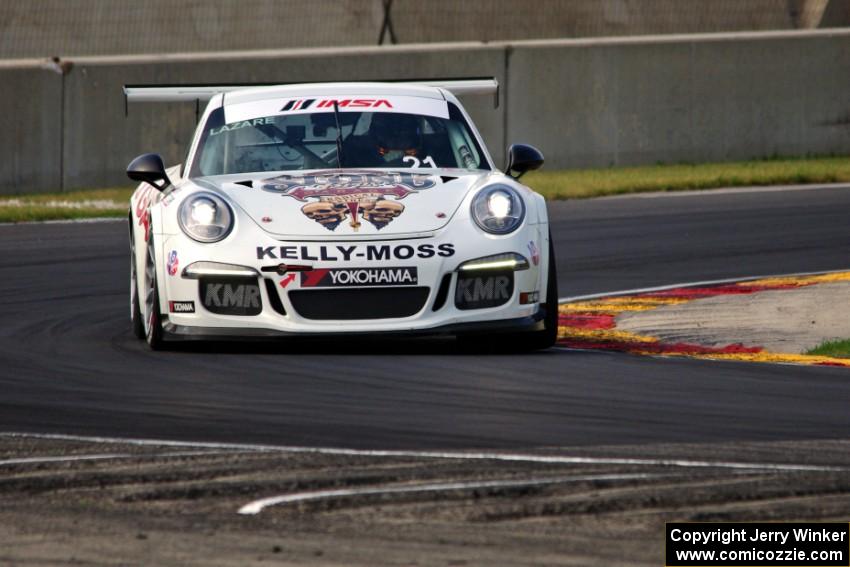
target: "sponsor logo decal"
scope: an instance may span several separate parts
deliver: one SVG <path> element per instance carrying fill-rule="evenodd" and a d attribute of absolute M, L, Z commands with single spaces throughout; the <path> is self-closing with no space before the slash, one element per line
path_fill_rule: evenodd
<path fill-rule="evenodd" d="M 402 244 L 350 245 L 346 246 L 342 245 L 329 246 L 323 245 L 312 245 L 256 246 L 256 259 L 262 260 L 338 261 L 348 262 L 355 261 L 364 261 L 405 260 L 415 258 L 425 259 L 435 257 L 452 257 L 455 253 L 455 245 L 450 243 L 436 244 L 427 243 L 415 245 Z"/>
<path fill-rule="evenodd" d="M 202 279 L 200 283 L 202 301 L 205 308 L 213 313 L 237 315 L 255 315 L 260 313 L 262 309 L 259 286 L 255 283 L 238 283 L 231 281 L 221 281 Z"/>
<path fill-rule="evenodd" d="M 296 279 L 296 274 L 294 273 L 290 273 L 279 282 L 281 287 L 285 288 Z"/>
<path fill-rule="evenodd" d="M 315 99 L 290 99 L 281 109 L 281 111 L 302 110 L 309 108 L 315 101 Z"/>
<path fill-rule="evenodd" d="M 157 195 L 158 191 L 146 183 L 145 186 L 139 190 L 137 195 L 134 209 L 135 215 L 138 219 L 138 224 L 144 228 L 144 240 L 147 242 L 150 236 L 151 217 L 149 207 Z"/>
<path fill-rule="evenodd" d="M 383 228 L 404 212 L 405 206 L 400 201 L 410 194 L 436 186 L 435 178 L 431 175 L 407 172 L 380 172 L 357 171 L 346 173 L 321 173 L 305 175 L 284 175 L 263 181 L 261 186 L 263 190 L 291 197 L 306 204 L 301 209 L 306 216 L 333 232 L 345 220 L 355 232 L 362 226 L 361 220 L 365 220 L 379 230 Z"/>
<path fill-rule="evenodd" d="M 455 304 L 460 309 L 475 309 L 499 306 L 507 303 L 513 294 L 513 272 L 501 272 L 483 276 L 467 276 L 459 275 L 457 282 L 455 297 Z"/>
<path fill-rule="evenodd" d="M 195 308 L 194 301 L 169 301 L 169 312 L 174 313 L 195 313 Z"/>
<path fill-rule="evenodd" d="M 533 240 L 528 243 L 528 248 L 531 258 L 533 265 L 538 266 L 540 259 L 540 252 L 537 246 Z"/>
<path fill-rule="evenodd" d="M 275 125 L 274 117 L 267 117 L 265 118 L 255 118 L 257 119 L 239 121 L 223 125 L 218 128 L 212 128 L 210 131 L 210 137 L 218 135 L 225 132 L 251 127 L 266 125 Z"/>
<path fill-rule="evenodd" d="M 334 102 L 336 102 L 339 108 L 393 108 L 392 104 L 386 99 L 321 99 L 315 106 L 315 108 L 333 108 Z M 306 110 L 312 107 L 317 99 L 289 99 L 280 110 L 282 112 L 302 110 Z"/>
<path fill-rule="evenodd" d="M 418 272 L 416 267 L 399 267 L 395 268 L 359 268 L 321 269 L 301 273 L 301 287 L 347 287 L 351 286 L 364 287 L 376 287 L 414 285 L 418 284 Z"/>
<path fill-rule="evenodd" d="M 259 289 L 255 286 L 250 286 L 239 284 L 237 285 L 225 283 L 211 283 L 206 286 L 204 300 L 204 304 L 209 306 L 220 307 L 259 307 Z"/>
<path fill-rule="evenodd" d="M 179 265 L 178 255 L 176 250 L 173 250 L 169 253 L 166 266 L 168 274 L 172 276 L 176 275 L 178 271 Z"/>
<path fill-rule="evenodd" d="M 520 292 L 520 304 L 524 305 L 527 304 L 533 304 L 539 302 L 539 291 L 535 291 L 531 292 Z"/>

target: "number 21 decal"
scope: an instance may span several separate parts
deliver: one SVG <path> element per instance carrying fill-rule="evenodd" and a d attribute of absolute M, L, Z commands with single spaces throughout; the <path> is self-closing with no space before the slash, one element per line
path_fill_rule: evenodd
<path fill-rule="evenodd" d="M 403 163 L 411 163 L 411 168 L 427 167 L 436 168 L 437 166 L 431 156 L 426 156 L 421 162 L 416 156 L 405 156 L 402 160 Z"/>

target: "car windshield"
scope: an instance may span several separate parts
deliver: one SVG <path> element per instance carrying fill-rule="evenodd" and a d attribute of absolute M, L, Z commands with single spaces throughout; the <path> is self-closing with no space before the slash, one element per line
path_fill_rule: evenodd
<path fill-rule="evenodd" d="M 211 112 L 203 130 L 190 175 L 201 176 L 258 172 L 336 168 L 431 168 L 490 169 L 488 162 L 462 114 L 454 104 L 449 103 L 448 118 L 427 115 L 372 111 L 357 112 L 349 110 L 336 114 L 332 111 L 281 114 L 225 123 L 224 107 Z M 340 156 L 337 150 L 337 116 L 342 140 Z"/>

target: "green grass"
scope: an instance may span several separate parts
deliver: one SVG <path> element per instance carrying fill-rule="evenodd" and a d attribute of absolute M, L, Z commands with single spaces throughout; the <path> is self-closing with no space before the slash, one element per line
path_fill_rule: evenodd
<path fill-rule="evenodd" d="M 548 171 L 531 172 L 523 178 L 523 182 L 550 199 L 570 199 L 655 191 L 673 191 L 717 188 L 721 187 L 841 182 L 850 182 L 850 158 L 840 157 L 821 158 L 775 159 L 740 162 L 646 166 L 618 168 Z"/>
<path fill-rule="evenodd" d="M 850 358 L 850 339 L 844 339 L 846 340 L 827 341 L 818 346 L 810 350 L 805 354 L 826 356 L 842 358 Z"/>
<path fill-rule="evenodd" d="M 820 158 L 770 159 L 741 162 L 665 165 L 595 169 L 543 171 L 530 173 L 522 178 L 524 182 L 550 199 L 570 199 L 655 191 L 676 191 L 738 186 L 843 182 L 850 182 L 850 157 L 821 157 Z M 0 197 L 0 222 L 14 222 L 44 220 L 124 216 L 132 188 L 110 188 L 62 193 Z M 87 205 L 87 201 L 113 201 L 106 209 Z M 56 201 L 67 201 L 78 204 L 77 208 L 56 206 Z M 9 199 L 19 199 L 20 205 L 9 205 Z"/>
<path fill-rule="evenodd" d="M 129 198 L 134 188 L 108 188 L 103 189 L 32 195 L 13 195 L 0 197 L 0 222 L 16 222 L 88 218 L 123 217 L 128 212 Z"/>
<path fill-rule="evenodd" d="M 126 216 L 128 208 L 118 209 L 72 209 L 56 207 L 5 207 L 0 204 L 0 223 L 10 223 L 55 220 L 60 220 L 94 218 L 110 218 Z"/>

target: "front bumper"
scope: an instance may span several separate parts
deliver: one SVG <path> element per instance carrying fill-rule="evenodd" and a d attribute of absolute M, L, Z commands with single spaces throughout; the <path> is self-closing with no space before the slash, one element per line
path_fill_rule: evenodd
<path fill-rule="evenodd" d="M 160 235 L 158 244 L 161 306 L 166 337 L 172 340 L 298 337 L 303 336 L 349 336 L 353 334 L 377 335 L 386 333 L 418 335 L 533 331 L 542 328 L 539 298 L 544 298 L 548 252 L 548 232 L 543 225 L 526 225 L 507 237 L 486 235 L 469 223 L 452 223 L 438 233 L 417 238 L 372 240 L 279 241 L 256 227 L 243 227 L 218 244 L 200 244 L 182 234 Z M 416 287 L 423 290 L 421 306 L 413 313 L 390 317 L 374 317 L 369 312 L 382 313 L 381 290 L 386 290 L 386 298 L 392 298 L 395 291 L 410 286 L 346 285 L 330 288 L 310 287 L 310 279 L 298 272 L 277 273 L 268 269 L 280 263 L 309 265 L 313 271 L 347 269 L 416 268 Z M 213 261 L 247 267 L 255 271 L 260 307 L 255 315 L 238 315 L 212 311 L 205 306 L 200 280 L 183 276 L 185 266 L 202 261 Z M 509 298 L 502 305 L 471 309 L 458 307 L 455 302 L 459 276 L 458 266 L 467 261 L 511 251 L 528 258 L 529 268 L 514 272 Z M 304 313 L 304 297 L 335 297 L 325 293 L 332 290 L 353 291 L 341 295 L 346 301 L 322 305 L 321 316 Z M 354 307 L 358 289 L 369 289 L 368 300 Z M 194 304 L 191 312 L 182 307 L 175 311 L 175 305 L 184 306 Z M 538 299 L 528 303 L 528 294 Z"/>

